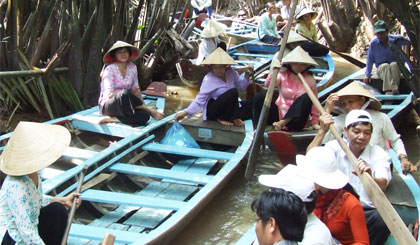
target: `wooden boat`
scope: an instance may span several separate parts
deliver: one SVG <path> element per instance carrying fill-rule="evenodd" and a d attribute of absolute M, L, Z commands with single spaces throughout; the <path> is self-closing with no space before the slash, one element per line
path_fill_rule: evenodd
<path fill-rule="evenodd" d="M 116 238 L 116 244 L 159 244 L 168 243 L 223 187 L 237 170 L 242 159 L 246 154 L 252 142 L 253 134 L 253 126 L 250 120 L 246 121 L 244 127 L 231 128 L 237 139 L 236 143 L 226 139 L 222 142 L 213 143 L 218 140 L 216 130 L 200 127 L 193 127 L 198 132 L 196 136 L 201 149 L 160 144 L 174 115 L 169 116 L 140 128 L 134 128 L 123 125 L 96 125 L 90 122 L 89 117 L 93 117 L 96 108 L 47 122 L 48 123 L 68 123 L 76 130 L 77 142 L 73 141 L 69 152 L 62 157 L 54 167 L 43 173 L 43 193 L 63 196 L 75 190 L 77 177 L 84 166 L 88 166 L 82 189 L 82 205 L 77 211 L 70 231 L 68 244 L 96 244 L 103 239 L 106 233 L 112 233 Z M 94 142 L 91 147 L 83 149 L 74 148 L 76 144 L 90 145 L 87 141 Z M 70 162 L 70 167 L 63 168 L 64 162 Z M 108 140 L 115 141 L 109 144 Z"/>
<path fill-rule="evenodd" d="M 300 132 L 291 132 L 271 131 L 266 134 L 267 142 L 276 152 L 281 162 L 293 162 L 295 161 L 294 157 L 296 153 L 303 153 L 306 151 L 306 147 L 312 140 L 317 131 L 307 128 Z M 395 122 L 412 101 L 413 95 L 404 81 L 402 79 L 400 86 L 400 94 L 394 95 L 374 94 L 377 99 L 382 103 L 381 111 L 387 114 L 389 118 Z M 335 92 L 356 80 L 363 81 L 364 73 L 364 69 L 362 69 L 344 78 L 323 90 L 318 93 L 318 97 L 320 101 L 324 101 L 331 93 Z M 381 82 L 377 77 L 373 77 L 371 85 L 378 88 Z"/>
<path fill-rule="evenodd" d="M 393 178 L 385 193 L 394 208 L 406 224 L 407 225 L 412 225 L 416 223 L 416 219 L 420 216 L 420 188 L 413 176 L 411 174 L 405 175 L 402 172 L 401 166 L 395 151 L 389 148 L 389 151 L 392 161 L 394 169 L 393 170 Z M 251 245 L 256 239 L 255 226 L 253 224 L 235 244 L 238 245 Z M 385 244 L 386 245 L 396 245 L 398 244 L 395 239 L 391 234 Z M 419 232 L 419 227 L 416 228 L 412 227 L 412 232 Z M 416 244 L 420 244 L 420 240 L 418 240 Z"/>

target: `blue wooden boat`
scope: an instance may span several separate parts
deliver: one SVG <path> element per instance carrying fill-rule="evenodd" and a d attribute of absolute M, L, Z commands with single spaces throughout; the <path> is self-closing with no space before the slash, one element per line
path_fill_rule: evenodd
<path fill-rule="evenodd" d="M 66 123 L 68 127 L 74 129 L 74 138 L 69 149 L 62 157 L 42 174 L 43 193 L 61 196 L 67 195 L 76 189 L 78 175 L 84 166 L 88 166 L 82 189 L 82 204 L 76 213 L 69 235 L 68 244 L 98 244 L 108 232 L 116 236 L 116 244 L 166 244 L 195 217 L 198 213 L 228 182 L 240 165 L 252 142 L 253 136 L 253 126 L 251 120 L 245 121 L 245 126 L 235 129 L 243 136 L 239 144 L 223 143 L 212 143 L 211 139 L 215 132 L 208 128 L 198 128 L 199 136 L 204 137 L 199 143 L 201 149 L 159 144 L 169 127 L 174 115 L 170 115 L 159 121 L 152 120 L 146 126 L 135 128 L 111 123 L 105 124 L 92 124 L 90 118 L 97 115 L 97 107 L 50 121 L 45 123 Z M 146 96 L 146 102 L 154 103 L 158 108 L 163 99 Z M 1 136 L 4 141 L 11 135 Z M 83 145 L 82 149 L 76 146 Z"/>

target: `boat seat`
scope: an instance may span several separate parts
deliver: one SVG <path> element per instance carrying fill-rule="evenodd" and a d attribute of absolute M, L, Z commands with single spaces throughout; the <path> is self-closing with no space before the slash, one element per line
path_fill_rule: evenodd
<path fill-rule="evenodd" d="M 312 68 L 308 70 L 311 71 L 313 73 L 323 73 L 324 74 L 328 72 L 328 70 L 326 69 L 315 68 Z"/>
<path fill-rule="evenodd" d="M 233 53 L 230 55 L 235 56 L 240 56 L 255 57 L 270 58 L 274 57 L 274 55 L 272 54 L 259 54 L 245 53 L 241 53 L 237 52 L 239 53 Z"/>
<path fill-rule="evenodd" d="M 96 190 L 90 189 L 83 192 L 81 196 L 82 200 L 95 202 L 115 204 L 118 205 L 123 205 L 154 208 L 162 209 L 177 210 L 182 207 L 185 203 L 181 201 L 177 201 L 160 198 L 157 198 L 145 196 L 141 196 L 133 194 L 119 193 L 108 191 Z"/>
<path fill-rule="evenodd" d="M 225 152 L 221 151 L 208 150 L 204 149 L 190 148 L 182 147 L 178 146 L 161 144 L 155 143 L 148 143 L 141 148 L 144 150 L 156 152 L 182 155 L 186 155 L 189 156 L 206 158 L 226 160 L 230 160 L 234 155 L 234 153 Z"/>
<path fill-rule="evenodd" d="M 89 150 L 72 147 L 67 147 L 62 155 L 62 157 L 68 158 L 87 159 L 92 158 L 95 154 L 99 153 L 94 151 Z"/>
<path fill-rule="evenodd" d="M 188 173 L 180 171 L 168 170 L 160 168 L 141 166 L 130 164 L 120 163 L 116 163 L 109 168 L 111 171 L 141 176 L 144 176 L 169 180 L 175 180 L 189 182 L 197 184 L 207 184 L 213 177 L 199 174 Z"/>
<path fill-rule="evenodd" d="M 404 94 L 393 95 L 379 94 L 375 94 L 375 97 L 379 100 L 403 100 L 408 96 L 410 95 Z"/>
<path fill-rule="evenodd" d="M 101 241 L 102 241 L 106 233 L 112 233 L 116 238 L 115 242 L 118 243 L 124 243 L 122 244 L 132 243 L 140 241 L 144 238 L 144 234 L 139 233 L 134 231 L 125 231 L 109 228 L 105 228 L 92 226 L 88 225 L 76 224 L 73 223 L 70 230 L 72 237 Z"/>

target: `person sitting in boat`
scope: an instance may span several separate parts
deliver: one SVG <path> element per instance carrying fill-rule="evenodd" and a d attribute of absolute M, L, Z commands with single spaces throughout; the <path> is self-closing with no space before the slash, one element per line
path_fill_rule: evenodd
<path fill-rule="evenodd" d="M 121 41 L 117 41 L 108 51 L 103 58 L 103 62 L 107 64 L 101 74 L 101 90 L 98 102 L 99 106 L 99 111 L 104 117 L 98 123 L 121 121 L 123 123 L 135 126 L 145 125 L 152 115 L 154 119 L 159 120 L 163 118 L 164 114 L 146 106 L 142 97 L 138 82 L 137 68 L 133 61 L 138 58 L 139 53 L 139 49 L 128 43 Z"/>
<path fill-rule="evenodd" d="M 262 15 L 261 16 L 258 22 L 257 33 L 258 39 L 262 42 L 269 44 L 278 44 L 281 38 L 281 36 L 277 33 L 276 14 L 276 7 L 274 3 L 269 1 L 266 5 L 267 12 Z"/>
<path fill-rule="evenodd" d="M 344 131 L 348 145 L 351 151 L 358 160 L 358 168 L 361 173 L 365 172 L 372 176 L 373 180 L 378 184 L 382 191 L 385 191 L 392 178 L 390 165 L 391 163 L 389 155 L 380 147 L 376 145 L 371 145 L 369 142 L 371 138 L 373 128 L 372 123 L 372 118 L 368 111 L 361 110 L 352 110 L 347 115 L 345 120 Z M 339 169 L 349 177 L 349 182 L 355 192 L 359 195 L 359 199 L 364 209 L 365 218 L 368 229 L 370 244 L 384 244 L 388 237 L 390 232 L 368 195 L 359 177 L 354 174 L 353 167 L 348 157 L 337 141 L 326 142 L 325 147 L 333 151 L 336 157 L 336 161 Z M 320 146 L 325 135 L 330 125 L 334 123 L 332 116 L 325 112 L 320 118 L 321 126 L 313 140 L 307 147 L 307 151 L 316 146 Z"/>
<path fill-rule="evenodd" d="M 212 16 L 213 11 L 212 6 L 212 0 L 191 0 L 191 5 L 193 8 L 194 15 L 198 15 L 201 13 L 206 13 L 210 19 Z"/>
<path fill-rule="evenodd" d="M 249 75 L 253 70 L 253 66 L 249 66 L 247 69 L 247 74 L 243 77 L 239 76 L 238 72 L 229 66 L 238 64 L 224 51 L 218 47 L 209 57 L 204 60 L 203 64 L 208 65 L 211 70 L 204 78 L 199 91 L 195 98 L 191 103 L 184 111 L 177 113 L 174 117 L 175 120 L 179 120 L 186 116 L 190 116 L 202 109 L 203 111 L 203 120 L 216 120 L 224 125 L 244 126 L 243 120 L 250 118 L 247 106 L 238 101 L 239 94 L 237 88 L 246 89 L 249 83 L 247 79 Z"/>
<path fill-rule="evenodd" d="M 0 157 L 0 170 L 7 175 L 2 185 L 0 192 L 0 238 L 1 244 L 61 244 L 62 239 L 66 228 L 68 216 L 66 207 L 71 208 L 73 199 L 79 197 L 80 193 L 73 193 L 63 197 L 55 197 L 44 195 L 42 191 L 42 182 L 39 172 L 53 163 L 58 159 L 69 145 L 71 138 L 69 131 L 63 126 L 21 121 L 17 126 L 4 149 Z M 81 200 L 77 199 L 77 207 L 81 204 Z"/>
<path fill-rule="evenodd" d="M 304 8 L 297 16 L 297 23 L 295 27 L 295 31 L 300 34 L 314 42 L 308 41 L 301 45 L 304 50 L 308 52 L 312 56 L 325 56 L 329 51 L 328 49 L 320 46 L 316 42 L 318 42 L 317 29 L 312 21 L 316 18 L 318 14 L 311 10 Z"/>
<path fill-rule="evenodd" d="M 374 23 L 374 32 L 376 36 L 370 43 L 367 59 L 365 72 L 366 76 L 363 82 L 370 83 L 372 74 L 372 70 L 373 64 L 375 64 L 379 78 L 383 81 L 382 91 L 388 94 L 397 94 L 399 93 L 398 89 L 400 80 L 400 75 L 401 73 L 391 48 L 390 43 L 400 46 L 406 45 L 410 45 L 410 41 L 406 38 L 400 35 L 389 35 L 389 31 L 387 25 L 382 19 Z"/>
<path fill-rule="evenodd" d="M 307 215 L 302 201 L 293 193 L 279 189 L 275 191 L 265 191 L 260 194 L 258 198 L 253 201 L 250 208 L 256 213 L 256 225 L 255 230 L 259 245 L 265 245 L 277 244 L 290 245 L 297 244 L 298 241 L 301 241 L 304 235 L 304 228 L 307 221 Z"/>
<path fill-rule="evenodd" d="M 307 222 L 305 226 L 303 240 L 298 244 L 321 244 L 328 245 L 332 244 L 332 237 L 328 228 L 313 212 L 317 197 L 314 186 L 314 182 L 303 175 L 301 170 L 296 165 L 288 164 L 275 175 L 261 175 L 258 179 L 261 184 L 270 188 L 280 189 L 291 192 L 299 197 L 304 203 L 307 215 Z"/>
<path fill-rule="evenodd" d="M 318 113 L 316 109 L 313 105 L 302 84 L 297 74 L 301 73 L 311 88 L 315 95 L 317 95 L 316 82 L 312 75 L 308 70 L 312 66 L 318 65 L 302 48 L 298 46 L 287 55 L 283 59 L 282 63 L 286 70 L 279 72 L 276 81 L 278 88 L 279 94 L 274 93 L 267 119 L 267 125 L 272 124 L 276 130 L 291 130 L 296 131 L 301 130 L 305 127 L 310 113 L 312 117 L 312 126 L 319 129 L 318 120 Z M 265 94 L 259 92 L 254 99 L 254 110 L 253 117 L 254 123 L 258 123 L 261 111 L 265 98 Z M 265 82 L 265 86 L 269 86 L 272 76 L 271 72 Z M 278 59 L 273 59 L 273 66 L 279 66 Z"/>
<path fill-rule="evenodd" d="M 401 162 L 401 168 L 405 174 L 411 172 L 411 173 L 417 171 L 417 167 L 408 160 L 404 144 L 400 137 L 400 134 L 397 133 L 390 118 L 384 113 L 380 111 L 381 107 L 381 103 L 366 89 L 356 80 L 336 93 L 333 93 L 328 96 L 326 104 L 326 110 L 328 113 L 333 112 L 339 114 L 338 116 L 334 118 L 334 125 L 338 132 L 344 133 L 344 126 L 347 113 L 355 109 L 364 109 L 369 112 L 372 117 L 373 130 L 370 142 L 373 145 L 378 145 L 387 151 L 386 144 L 386 140 L 390 141 L 391 145 L 396 152 Z M 323 144 L 335 138 L 330 131 L 328 131 L 323 140 Z"/>
<path fill-rule="evenodd" d="M 364 214 L 363 209 L 357 197 L 344 188 L 348 183 L 349 177 L 339 170 L 338 171 L 335 155 L 331 150 L 325 147 L 315 147 L 308 151 L 306 155 L 296 155 L 296 163 L 303 175 L 310 179 L 315 183 L 315 188 L 317 195 L 314 213 L 320 220 L 326 224 L 334 238 L 339 241 L 339 244 L 369 244 L 369 237 Z"/>
<path fill-rule="evenodd" d="M 206 25 L 201 33 L 201 42 L 199 46 L 198 56 L 196 60 L 196 65 L 200 65 L 204 59 L 210 55 L 215 49 L 219 47 L 226 51 L 226 43 L 222 41 L 219 37 L 220 35 L 224 33 L 227 27 L 225 25 L 214 20 L 209 20 L 208 24 Z"/>

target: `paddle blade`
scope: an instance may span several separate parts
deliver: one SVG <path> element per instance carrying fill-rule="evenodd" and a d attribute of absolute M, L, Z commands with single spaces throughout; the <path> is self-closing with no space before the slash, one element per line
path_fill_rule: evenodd
<path fill-rule="evenodd" d="M 279 159 L 283 164 L 296 163 L 296 158 L 297 150 L 294 144 L 292 139 L 288 133 L 281 131 L 270 131 L 272 132 L 268 132 L 268 137 L 275 150 L 277 155 Z"/>

